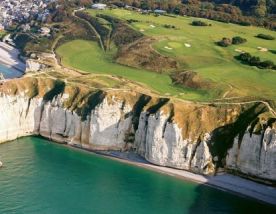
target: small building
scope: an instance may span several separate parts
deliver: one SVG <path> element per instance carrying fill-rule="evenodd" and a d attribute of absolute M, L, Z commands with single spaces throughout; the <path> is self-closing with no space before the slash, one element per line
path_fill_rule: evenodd
<path fill-rule="evenodd" d="M 97 3 L 92 5 L 92 9 L 102 10 L 106 9 L 107 5 L 105 4 Z"/>
<path fill-rule="evenodd" d="M 165 14 L 167 12 L 165 10 L 155 9 L 154 12 L 156 14 Z"/>
<path fill-rule="evenodd" d="M 42 27 L 40 30 L 41 35 L 46 36 L 50 34 L 51 30 L 47 27 Z"/>

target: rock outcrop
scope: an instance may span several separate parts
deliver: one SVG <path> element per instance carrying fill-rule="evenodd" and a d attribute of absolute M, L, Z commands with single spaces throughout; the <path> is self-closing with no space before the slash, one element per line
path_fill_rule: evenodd
<path fill-rule="evenodd" d="M 218 167 L 241 173 L 246 176 L 265 181 L 276 182 L 276 138 L 275 121 L 266 105 L 262 103 L 247 104 L 207 105 L 177 101 L 146 95 L 131 91 L 115 91 L 92 90 L 83 86 L 66 84 L 62 81 L 42 78 L 25 78 L 18 80 L 12 80 L 0 86 L 0 143 L 24 136 L 37 134 L 61 143 L 66 143 L 93 150 L 131 150 L 135 151 L 153 164 L 186 170 L 203 174 L 213 174 Z"/>
<path fill-rule="evenodd" d="M 250 176 L 255 177 L 255 179 L 263 179 L 268 180 L 275 181 L 276 177 L 276 163 L 275 159 L 276 149 L 276 131 L 275 127 L 276 123 L 269 125 L 262 129 L 261 133 L 250 133 L 250 129 L 248 129 L 240 140 L 237 136 L 234 140 L 233 146 L 228 152 L 226 159 L 226 167 L 233 170 Z"/>
<path fill-rule="evenodd" d="M 25 73 L 32 72 L 36 72 L 40 71 L 45 68 L 45 65 L 44 65 L 40 63 L 37 60 L 29 59 L 27 60 L 26 61 L 26 66 Z"/>

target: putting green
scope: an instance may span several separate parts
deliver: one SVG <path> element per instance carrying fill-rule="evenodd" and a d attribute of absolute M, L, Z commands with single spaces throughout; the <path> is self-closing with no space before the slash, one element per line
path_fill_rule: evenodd
<path fill-rule="evenodd" d="M 177 42 L 168 42 L 168 46 L 174 49 L 183 48 L 183 45 L 181 43 Z"/>

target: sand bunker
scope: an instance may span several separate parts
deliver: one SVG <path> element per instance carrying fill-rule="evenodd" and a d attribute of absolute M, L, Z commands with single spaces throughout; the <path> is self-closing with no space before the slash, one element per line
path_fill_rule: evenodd
<path fill-rule="evenodd" d="M 185 47 L 186 47 L 190 48 L 191 46 L 191 44 L 187 43 L 185 43 Z"/>
<path fill-rule="evenodd" d="M 257 47 L 257 49 L 261 52 L 267 52 L 269 50 L 267 48 L 261 47 Z"/>
<path fill-rule="evenodd" d="M 243 50 L 239 49 L 235 49 L 235 52 L 244 53 L 245 53 Z"/>
<path fill-rule="evenodd" d="M 173 48 L 166 46 L 163 48 L 170 50 L 174 49 Z"/>

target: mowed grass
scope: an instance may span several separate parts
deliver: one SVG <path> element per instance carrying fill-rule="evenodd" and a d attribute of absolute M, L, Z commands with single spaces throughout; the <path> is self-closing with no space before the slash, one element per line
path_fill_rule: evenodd
<path fill-rule="evenodd" d="M 211 100 L 214 96 L 213 94 L 202 91 L 198 91 L 194 90 L 186 89 L 172 85 L 170 77 L 166 74 L 157 74 L 157 73 L 139 69 L 132 68 L 114 63 L 113 60 L 114 53 L 112 52 L 104 53 L 96 42 L 87 41 L 81 40 L 74 40 L 63 45 L 57 49 L 57 54 L 61 57 L 62 63 L 66 66 L 79 69 L 85 71 L 93 73 L 102 74 L 107 74 L 121 76 L 137 82 L 141 83 L 155 91 L 163 95 L 174 96 L 182 99 L 193 100 Z"/>
<path fill-rule="evenodd" d="M 218 22 L 204 19 L 189 17 L 173 17 L 163 16 L 155 17 L 152 15 L 143 15 L 137 12 L 119 9 L 103 10 L 105 11 L 88 10 L 89 13 L 94 16 L 98 13 L 102 13 L 126 20 L 131 19 L 135 19 L 139 22 L 134 22 L 130 25 L 135 29 L 142 32 L 146 35 L 155 37 L 159 41 L 152 45 L 159 53 L 168 56 L 175 58 L 181 65 L 183 69 L 187 69 L 195 71 L 205 78 L 211 79 L 219 83 L 230 86 L 231 85 L 233 94 L 240 96 L 254 96 L 276 100 L 276 72 L 271 70 L 264 70 L 242 64 L 234 59 L 234 56 L 239 54 L 238 49 L 250 53 L 255 56 L 259 56 L 263 60 L 271 60 L 276 64 L 276 54 L 270 51 L 264 52 L 259 51 L 258 47 L 266 48 L 270 50 L 276 50 L 276 40 L 264 40 L 255 37 L 260 33 L 272 35 L 276 38 L 276 32 L 261 28 L 250 26 L 242 26 Z M 217 46 L 215 43 L 225 37 L 231 38 L 235 36 L 240 36 L 247 39 L 246 43 L 239 45 L 233 45 L 226 48 Z M 213 26 L 203 27 L 192 26 L 191 23 L 194 20 L 204 20 Z M 169 29 L 164 27 L 165 24 L 174 25 L 177 29 Z"/>

